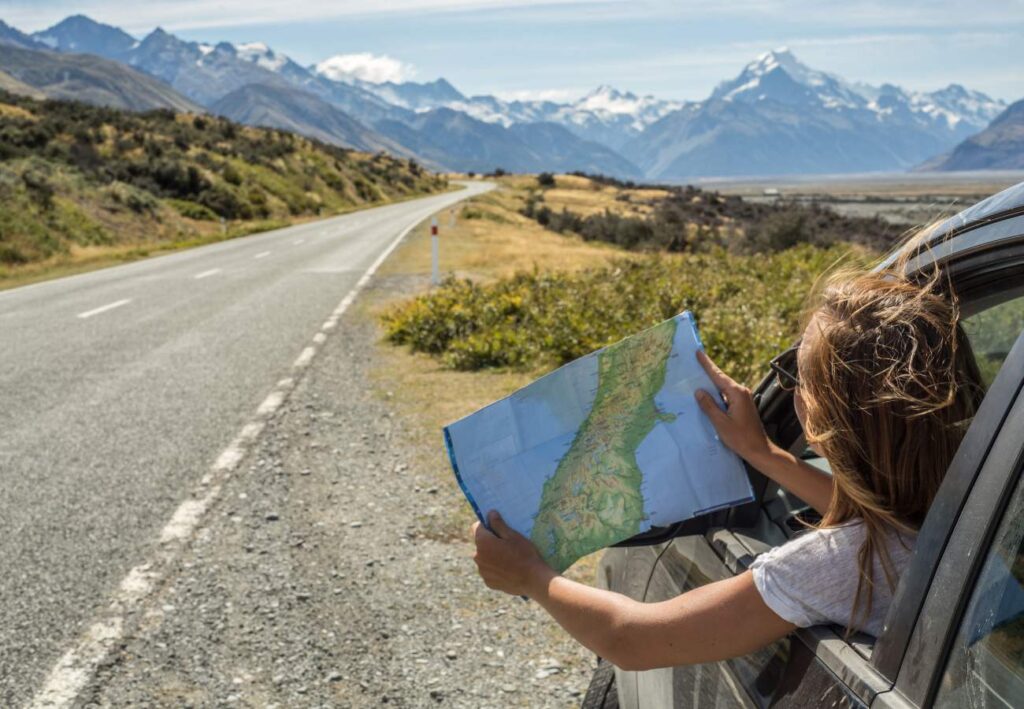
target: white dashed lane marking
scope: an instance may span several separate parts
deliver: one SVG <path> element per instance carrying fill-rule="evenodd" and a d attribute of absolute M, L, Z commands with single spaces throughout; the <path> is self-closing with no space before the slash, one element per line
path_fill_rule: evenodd
<path fill-rule="evenodd" d="M 302 239 L 298 239 L 292 242 L 295 245 L 301 245 L 306 240 Z"/>
<path fill-rule="evenodd" d="M 77 317 L 81 319 L 85 319 L 122 306 L 131 302 L 131 299 L 124 299 L 78 314 Z"/>
<path fill-rule="evenodd" d="M 252 258 L 257 259 L 263 258 L 267 256 L 272 252 L 268 251 L 265 251 L 258 254 L 257 254 Z"/>
<path fill-rule="evenodd" d="M 215 268 L 200 273 L 194 276 L 195 279 L 202 279 L 219 273 L 223 270 L 219 268 Z"/>

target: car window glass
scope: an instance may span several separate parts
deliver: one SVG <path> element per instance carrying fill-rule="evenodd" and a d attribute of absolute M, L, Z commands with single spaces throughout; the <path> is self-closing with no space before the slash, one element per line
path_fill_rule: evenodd
<path fill-rule="evenodd" d="M 990 385 L 1017 338 L 1024 329 L 1024 297 L 1017 297 L 965 318 L 962 322 L 974 353 L 986 387 Z"/>
<path fill-rule="evenodd" d="M 1024 706 L 1024 485 L 1019 481 L 1014 496 L 1004 516 L 977 581 L 946 667 L 936 706 L 981 709 Z"/>

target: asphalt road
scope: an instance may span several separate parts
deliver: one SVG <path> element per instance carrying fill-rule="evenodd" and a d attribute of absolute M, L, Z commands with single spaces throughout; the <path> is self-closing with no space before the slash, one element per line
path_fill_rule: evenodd
<path fill-rule="evenodd" d="M 145 561 L 187 488 L 197 482 L 289 367 L 313 333 L 400 232 L 436 211 L 490 187 L 474 182 L 465 190 L 372 209 L 0 293 L 0 706 L 17 706 L 29 700 L 56 659 L 83 630 L 130 568 Z"/>

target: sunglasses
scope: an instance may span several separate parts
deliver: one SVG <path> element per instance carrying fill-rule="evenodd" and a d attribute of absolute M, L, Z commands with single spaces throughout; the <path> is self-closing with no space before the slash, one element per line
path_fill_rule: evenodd
<path fill-rule="evenodd" d="M 799 346 L 799 342 L 797 344 L 781 353 L 770 361 L 770 368 L 776 378 L 778 386 L 785 391 L 793 391 L 800 386 L 800 382 L 797 367 L 797 353 Z"/>

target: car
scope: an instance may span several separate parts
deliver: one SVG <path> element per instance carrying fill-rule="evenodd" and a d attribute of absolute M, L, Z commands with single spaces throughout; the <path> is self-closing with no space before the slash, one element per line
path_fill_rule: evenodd
<path fill-rule="evenodd" d="M 958 293 L 964 325 L 986 384 L 986 393 L 921 528 L 914 554 L 897 588 L 880 637 L 846 633 L 840 626 L 805 627 L 754 653 L 723 662 L 641 671 L 623 671 L 599 659 L 583 707 L 872 707 L 908 709 L 912 707 L 1024 707 L 1024 421 L 1024 186 L 1023 182 L 974 205 L 937 226 L 914 254 L 908 269 L 919 272 L 939 267 Z M 599 561 L 597 585 L 646 602 L 663 601 L 702 585 L 744 572 L 757 555 L 785 542 L 818 519 L 807 504 L 748 466 L 755 501 L 649 532 L 607 550 Z M 766 430 L 775 442 L 828 471 L 828 463 L 808 450 L 793 408 L 792 395 L 770 375 L 753 392 Z M 783 366 L 793 366 L 795 348 L 777 358 Z M 895 251 L 881 265 L 893 263 Z"/>

